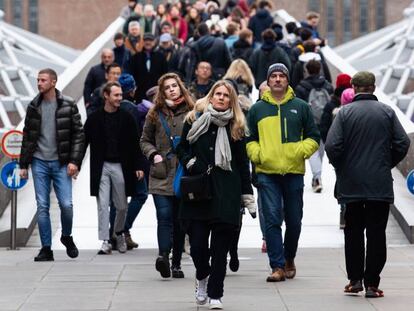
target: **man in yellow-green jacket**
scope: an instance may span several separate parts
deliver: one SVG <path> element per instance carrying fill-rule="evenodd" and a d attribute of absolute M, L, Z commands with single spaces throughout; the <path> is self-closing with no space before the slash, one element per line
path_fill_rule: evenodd
<path fill-rule="evenodd" d="M 296 97 L 293 90 L 289 85 L 289 71 L 282 63 L 276 63 L 269 67 L 267 75 L 267 83 L 270 90 L 263 93 L 260 100 L 252 106 L 248 114 L 248 125 L 250 133 L 247 142 L 247 152 L 250 159 L 255 165 L 258 183 L 258 191 L 260 198 L 265 222 L 267 251 L 272 272 L 266 281 L 271 282 L 283 281 L 287 278 L 293 278 L 296 274 L 295 258 L 301 229 L 301 222 L 303 214 L 303 189 L 304 185 L 303 176 L 305 172 L 305 162 L 318 148 L 320 134 L 314 122 L 310 106 L 304 101 Z M 285 238 L 283 242 L 281 226 L 284 218 L 286 226 Z"/>

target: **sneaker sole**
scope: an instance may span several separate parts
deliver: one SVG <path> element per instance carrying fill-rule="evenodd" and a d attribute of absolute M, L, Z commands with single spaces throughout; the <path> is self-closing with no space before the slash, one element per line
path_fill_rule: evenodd
<path fill-rule="evenodd" d="M 111 255 L 112 253 L 112 251 L 106 252 L 105 252 L 101 250 L 99 250 L 97 254 L 100 255 Z"/>
<path fill-rule="evenodd" d="M 207 298 L 206 296 L 205 300 L 201 301 L 196 298 L 196 304 L 199 305 L 205 305 L 206 304 L 208 299 Z"/>
<path fill-rule="evenodd" d="M 54 258 L 42 259 L 40 259 L 34 258 L 34 261 L 37 262 L 41 262 L 54 261 Z"/>

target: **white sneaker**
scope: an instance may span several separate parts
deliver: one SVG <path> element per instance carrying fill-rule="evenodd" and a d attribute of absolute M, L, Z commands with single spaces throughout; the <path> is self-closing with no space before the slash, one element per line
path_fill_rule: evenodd
<path fill-rule="evenodd" d="M 206 304 L 208 298 L 207 291 L 208 277 L 204 278 L 206 279 L 200 280 L 196 280 L 196 288 L 195 292 L 196 304 L 198 305 L 202 305 Z"/>
<path fill-rule="evenodd" d="M 221 299 L 210 299 L 210 303 L 209 308 L 211 310 L 219 310 L 223 309 L 223 305 L 221 301 Z"/>
<path fill-rule="evenodd" d="M 112 245 L 107 241 L 103 241 L 102 245 L 98 253 L 100 255 L 108 255 L 112 253 Z"/>

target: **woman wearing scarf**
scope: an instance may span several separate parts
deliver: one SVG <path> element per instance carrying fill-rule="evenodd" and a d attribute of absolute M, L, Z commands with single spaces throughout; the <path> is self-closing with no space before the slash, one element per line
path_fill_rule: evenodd
<path fill-rule="evenodd" d="M 242 111 L 237 102 L 237 96 L 233 87 L 227 81 L 217 81 L 206 97 L 197 102 L 196 108 L 187 115 L 180 144 L 177 149 L 177 154 L 182 165 L 186 168 L 189 175 L 203 174 L 211 167 L 210 176 L 212 199 L 198 202 L 182 202 L 180 210 L 180 219 L 187 224 L 191 247 L 191 254 L 196 270 L 197 287 L 196 292 L 196 304 L 201 305 L 206 303 L 209 297 L 210 309 L 222 309 L 222 299 L 227 260 L 227 256 L 235 228 L 239 225 L 240 215 L 240 207 L 242 203 L 252 212 L 255 208 L 255 204 L 250 179 L 249 163 L 243 138 L 245 134 L 245 119 Z M 209 238 L 211 234 L 211 240 L 209 246 Z"/>
<path fill-rule="evenodd" d="M 181 268 L 181 258 L 184 242 L 184 235 L 177 220 L 179 200 L 174 194 L 173 187 L 173 182 L 178 164 L 178 160 L 175 153 L 173 138 L 181 138 L 185 115 L 192 109 L 193 105 L 192 99 L 178 75 L 171 73 L 162 75 L 158 82 L 158 90 L 154 99 L 154 107 L 150 109 L 146 118 L 140 143 L 143 154 L 151 161 L 149 181 L 149 191 L 153 196 L 158 223 L 157 232 L 159 255 L 156 261 L 156 269 L 164 279 L 171 276 L 172 271 L 172 278 L 184 278 Z M 173 247 L 172 265 L 170 270 L 169 254 Z"/>

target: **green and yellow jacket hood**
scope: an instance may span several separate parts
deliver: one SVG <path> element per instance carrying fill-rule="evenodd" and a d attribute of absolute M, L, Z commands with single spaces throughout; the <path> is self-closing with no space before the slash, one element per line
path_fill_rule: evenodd
<path fill-rule="evenodd" d="M 270 91 L 266 91 L 258 102 L 253 105 L 249 111 L 247 119 L 250 134 L 247 140 L 247 152 L 250 159 L 256 166 L 256 173 L 277 174 L 305 174 L 305 159 L 309 158 L 318 148 L 319 144 L 320 136 L 319 132 L 314 122 L 312 113 L 308 104 L 295 96 L 293 89 L 289 86 L 284 98 L 280 102 L 276 102 Z"/>

